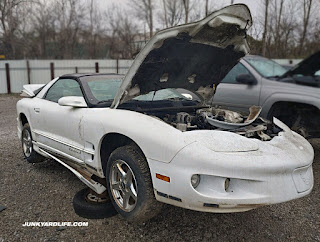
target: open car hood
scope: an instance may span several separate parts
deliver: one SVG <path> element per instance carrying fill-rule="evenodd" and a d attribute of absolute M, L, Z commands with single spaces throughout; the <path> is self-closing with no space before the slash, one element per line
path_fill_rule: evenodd
<path fill-rule="evenodd" d="M 137 56 L 126 75 L 115 97 L 111 107 L 115 108 L 120 104 L 133 98 L 140 95 L 146 94 L 152 91 L 169 88 L 183 88 L 195 93 L 205 101 L 209 100 L 213 96 L 215 88 L 238 61 L 242 57 L 250 51 L 246 39 L 246 34 L 247 30 L 252 24 L 252 18 L 249 10 L 247 6 L 242 4 L 236 4 L 224 8 L 213 13 L 200 21 L 167 29 L 160 31 L 153 36 Z"/>
<path fill-rule="evenodd" d="M 315 53 L 302 61 L 295 66 L 291 69 L 282 75 L 281 78 L 289 77 L 295 75 L 314 76 L 315 73 L 320 70 L 320 50 Z"/>

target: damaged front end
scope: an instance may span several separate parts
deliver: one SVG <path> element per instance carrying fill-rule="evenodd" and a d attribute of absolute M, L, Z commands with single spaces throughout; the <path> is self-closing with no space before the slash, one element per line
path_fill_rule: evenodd
<path fill-rule="evenodd" d="M 252 18 L 248 6 L 241 4 L 235 4 L 215 12 L 200 21 L 163 30 L 153 36 L 134 61 L 123 81 L 115 97 L 111 107 L 128 109 L 158 118 L 181 131 L 201 130 L 227 130 L 248 137 L 258 138 L 262 140 L 270 140 L 279 131 L 271 126 L 272 124 L 258 117 L 261 111 L 260 107 L 251 107 L 248 116 L 228 110 L 215 109 L 208 105 L 214 94 L 216 87 L 239 60 L 249 52 L 246 36 L 246 32 L 252 24 Z M 188 103 L 181 97 L 171 102 L 162 100 L 154 102 L 153 97 L 147 105 L 143 104 L 125 105 L 132 102 L 137 97 L 153 93 L 154 96 L 161 91 L 180 88 L 190 91 L 200 98 L 201 104 L 192 101 Z"/>
<path fill-rule="evenodd" d="M 204 130 L 213 130 L 228 131 L 250 138 L 256 138 L 265 141 L 271 140 L 275 136 L 282 130 L 279 127 L 273 124 L 269 121 L 259 117 L 261 111 L 261 107 L 255 106 L 251 106 L 249 115 L 244 115 L 240 113 L 229 110 L 220 109 L 209 107 L 201 107 L 188 110 L 181 111 L 177 110 L 157 110 L 149 109 L 151 110 L 140 110 L 145 114 L 160 119 L 165 122 L 181 131 Z"/>

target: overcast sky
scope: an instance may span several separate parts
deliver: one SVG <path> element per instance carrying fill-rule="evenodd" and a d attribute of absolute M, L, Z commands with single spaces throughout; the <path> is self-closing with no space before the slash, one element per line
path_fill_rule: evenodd
<path fill-rule="evenodd" d="M 250 9 L 253 17 L 253 22 L 257 21 L 259 17 L 263 16 L 262 4 L 262 0 L 234 0 L 234 3 L 243 3 L 247 5 Z M 130 12 L 129 1 L 130 0 L 95 0 L 98 2 L 102 9 L 107 10 L 107 9 L 112 7 L 113 4 L 119 5 L 124 8 L 128 9 Z M 209 6 L 214 7 L 215 9 L 224 7 L 225 6 L 230 5 L 231 1 L 232 0 L 209 0 Z M 155 2 L 159 2 L 159 4 L 163 1 L 159 0 L 155 0 Z M 204 5 L 204 0 L 199 0 L 200 3 L 201 1 Z M 156 27 L 156 28 L 160 28 L 159 23 Z M 199 11 L 203 11 L 204 14 L 204 10 L 200 9 Z M 156 18 L 155 21 L 157 21 Z"/>

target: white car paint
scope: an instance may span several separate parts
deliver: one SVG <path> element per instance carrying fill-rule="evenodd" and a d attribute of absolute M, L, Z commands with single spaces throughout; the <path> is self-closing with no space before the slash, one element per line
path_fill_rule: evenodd
<path fill-rule="evenodd" d="M 283 202 L 304 196 L 311 192 L 313 185 L 312 163 L 314 154 L 311 145 L 303 138 L 292 131 L 279 121 L 275 122 L 285 130 L 270 141 L 262 141 L 255 139 L 248 139 L 236 134 L 224 131 L 194 131 L 182 132 L 158 119 L 146 115 L 131 111 L 106 108 L 74 108 L 64 106 L 36 97 L 31 99 L 23 99 L 18 102 L 17 107 L 18 114 L 24 113 L 29 121 L 35 142 L 33 147 L 39 151 L 39 147 L 61 154 L 83 166 L 95 167 L 96 171 L 92 170 L 92 174 L 104 177 L 101 164 L 100 149 L 102 139 L 106 134 L 113 133 L 123 134 L 136 142 L 146 157 L 150 168 L 156 199 L 162 202 L 194 210 L 209 212 L 236 212 L 249 210 L 263 205 Z M 193 174 L 200 174 L 201 178 L 200 185 L 195 189 L 191 186 L 190 179 Z M 156 173 L 171 177 L 170 183 L 157 179 Z M 224 191 L 224 183 L 226 178 L 230 178 L 230 191 Z M 181 199 L 181 203 L 167 197 L 160 196 L 158 192 Z M 21 119 L 18 123 L 19 137 L 21 134 Z M 34 107 L 39 107 L 40 113 L 35 112 Z M 203 204 L 212 204 L 207 206 Z"/>
<path fill-rule="evenodd" d="M 47 157 L 56 153 L 70 160 L 79 167 L 103 179 L 104 173 L 100 153 L 102 141 L 106 135 L 114 133 L 124 135 L 134 141 L 142 151 L 149 165 L 155 195 L 156 199 L 162 202 L 194 210 L 209 212 L 237 212 L 249 210 L 264 205 L 283 202 L 305 196 L 311 192 L 313 185 L 312 163 L 314 155 L 311 145 L 299 135 L 293 132 L 279 120 L 275 120 L 275 124 L 284 130 L 270 141 L 262 141 L 251 138 L 246 138 L 237 134 L 225 131 L 209 130 L 199 130 L 183 132 L 157 118 L 133 111 L 110 108 L 100 108 L 84 107 L 82 100 L 71 97 L 63 98 L 56 103 L 44 99 L 45 94 L 57 79 L 55 79 L 43 88 L 35 97 L 22 99 L 17 103 L 18 125 L 18 134 L 21 139 L 22 122 L 21 114 L 25 115 L 30 125 L 33 139 L 34 150 Z M 130 81 L 135 72 L 143 62 L 144 58 L 153 44 L 147 45 L 147 51 L 142 51 L 125 78 L 113 103 L 114 108 L 125 99 L 124 95 L 130 98 L 138 94 L 131 90 Z M 224 15 L 212 22 L 211 18 L 214 14 L 204 21 L 213 27 L 220 21 L 239 23 L 243 25 L 241 18 L 235 20 Z M 201 180 L 199 186 L 194 189 L 191 184 L 191 177 L 194 173 L 200 175 Z M 170 177 L 170 182 L 162 181 L 156 177 L 157 173 Z M 242 45 L 236 45 L 235 48 L 239 48 L 246 52 L 245 41 Z M 196 27 L 192 32 L 197 33 L 197 27 L 203 28 L 201 20 L 199 25 L 189 25 Z M 248 10 L 240 7 L 240 13 L 248 14 Z M 171 30 L 170 35 L 180 31 L 178 27 Z M 71 103 L 78 107 L 65 106 Z M 230 180 L 229 187 L 224 184 Z M 100 188 L 99 193 L 104 190 Z"/>

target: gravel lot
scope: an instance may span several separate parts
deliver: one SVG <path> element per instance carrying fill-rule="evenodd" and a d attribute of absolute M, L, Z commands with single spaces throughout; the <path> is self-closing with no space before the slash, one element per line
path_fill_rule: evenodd
<path fill-rule="evenodd" d="M 85 187 L 73 174 L 55 161 L 49 160 L 39 164 L 29 164 L 23 158 L 20 142 L 17 137 L 16 130 L 16 111 L 15 106 L 19 96 L 0 95 L 0 152 L 1 156 L 0 177 L 0 204 L 8 207 L 0 213 L 0 241 L 69 241 L 96 240 L 135 241 L 139 240 L 148 241 L 152 240 L 161 241 L 211 240 L 244 241 L 270 241 L 296 240 L 303 241 L 320 241 L 320 140 L 311 140 L 315 153 L 314 169 L 315 185 L 311 194 L 307 197 L 286 203 L 264 207 L 244 213 L 228 214 L 213 214 L 196 212 L 170 206 L 165 206 L 161 214 L 145 224 L 141 225 L 128 224 L 119 215 L 108 219 L 98 220 L 90 220 L 79 217 L 74 212 L 72 206 L 72 199 L 75 193 Z M 57 221 L 61 222 L 68 221 L 89 221 L 88 227 L 25 227 L 21 225 L 28 221 Z"/>

